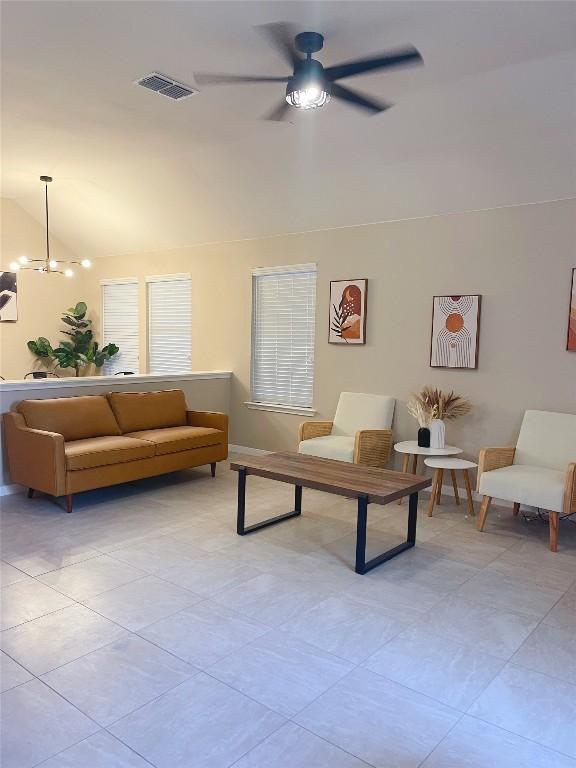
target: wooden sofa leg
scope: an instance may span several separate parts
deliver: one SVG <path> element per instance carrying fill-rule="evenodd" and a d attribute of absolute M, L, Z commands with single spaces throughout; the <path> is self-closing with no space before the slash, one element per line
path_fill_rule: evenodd
<path fill-rule="evenodd" d="M 559 513 L 550 511 L 549 514 L 549 541 L 550 551 L 557 552 L 558 538 L 559 517 Z"/>
<path fill-rule="evenodd" d="M 520 509 L 520 503 L 515 502 L 513 505 L 513 514 L 514 516 L 518 516 Z"/>
<path fill-rule="evenodd" d="M 34 494 L 34 489 L 32 488 L 28 488 L 27 496 L 29 499 L 33 498 Z"/>
<path fill-rule="evenodd" d="M 211 470 L 211 476 L 214 477 L 216 476 L 216 462 L 214 462 L 210 464 Z"/>
<path fill-rule="evenodd" d="M 477 528 L 479 531 L 483 531 L 488 512 L 492 501 L 492 497 L 484 495 L 477 520 Z"/>
<path fill-rule="evenodd" d="M 73 509 L 73 494 L 68 494 L 66 497 L 66 509 L 67 513 L 72 513 Z"/>

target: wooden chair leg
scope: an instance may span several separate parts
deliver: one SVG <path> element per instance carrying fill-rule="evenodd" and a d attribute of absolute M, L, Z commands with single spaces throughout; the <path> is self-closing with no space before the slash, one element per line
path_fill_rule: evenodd
<path fill-rule="evenodd" d="M 73 509 L 73 494 L 68 494 L 66 497 L 66 510 L 68 513 L 72 513 Z"/>
<path fill-rule="evenodd" d="M 549 539 L 550 551 L 557 552 L 558 540 L 559 513 L 550 511 L 549 514 Z"/>
<path fill-rule="evenodd" d="M 437 495 L 437 489 L 439 478 L 439 474 L 441 470 L 435 469 L 432 487 L 428 509 L 428 516 L 431 517 L 433 516 L 433 511 Z"/>
<path fill-rule="evenodd" d="M 437 505 L 441 505 L 441 499 L 443 480 L 444 470 L 442 469 L 438 470 L 439 474 L 436 497 L 436 503 Z"/>
<path fill-rule="evenodd" d="M 475 512 L 470 481 L 468 469 L 464 469 L 463 471 L 465 487 L 466 488 L 467 500 L 468 511 L 471 516 L 475 516 Z"/>
<path fill-rule="evenodd" d="M 404 473 L 408 473 L 409 463 L 410 458 L 409 454 L 404 454 L 403 459 L 402 472 Z M 398 500 L 398 505 L 401 505 L 403 501 L 403 497 Z"/>
<path fill-rule="evenodd" d="M 27 496 L 29 499 L 33 498 L 34 494 L 34 489 L 32 488 L 28 488 Z"/>
<path fill-rule="evenodd" d="M 520 509 L 520 503 L 515 502 L 513 505 L 513 514 L 514 516 L 518 516 Z"/>
<path fill-rule="evenodd" d="M 211 476 L 214 478 L 216 475 L 216 462 L 214 462 L 210 464 L 211 470 Z"/>
<path fill-rule="evenodd" d="M 456 505 L 460 505 L 460 502 L 457 483 L 456 474 L 455 470 L 451 469 L 451 477 L 454 493 Z"/>
<path fill-rule="evenodd" d="M 483 531 L 488 512 L 492 501 L 492 497 L 484 495 L 481 506 L 479 515 L 477 519 L 477 528 L 479 531 Z"/>
<path fill-rule="evenodd" d="M 412 474 L 416 474 L 417 473 L 418 463 L 418 454 L 413 455 L 412 470 Z"/>

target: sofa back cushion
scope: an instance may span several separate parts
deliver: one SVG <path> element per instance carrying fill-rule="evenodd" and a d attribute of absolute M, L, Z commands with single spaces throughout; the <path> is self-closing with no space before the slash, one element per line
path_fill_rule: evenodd
<path fill-rule="evenodd" d="M 144 392 L 113 392 L 108 394 L 109 401 L 122 433 L 170 427 L 184 426 L 187 422 L 186 415 L 186 402 L 183 390 L 165 390 L 167 391 Z"/>
<path fill-rule="evenodd" d="M 109 436 L 117 436 L 122 433 L 105 396 L 96 395 L 20 401 L 16 409 L 23 417 L 28 427 L 62 434 L 65 441 L 78 440 L 92 437 Z"/>
<path fill-rule="evenodd" d="M 343 436 L 354 436 L 357 431 L 368 429 L 388 429 L 392 426 L 395 404 L 395 399 L 388 396 L 348 392 L 342 392 L 338 404 L 333 423 L 332 434 Z"/>
<path fill-rule="evenodd" d="M 576 415 L 545 411 L 529 410 L 525 413 L 518 440 L 513 464 L 530 465 L 565 471 L 569 463 L 576 461 Z"/>

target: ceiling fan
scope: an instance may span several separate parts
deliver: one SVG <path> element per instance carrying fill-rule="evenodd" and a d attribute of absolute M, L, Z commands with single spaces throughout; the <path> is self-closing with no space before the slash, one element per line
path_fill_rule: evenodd
<path fill-rule="evenodd" d="M 259 83 L 272 82 L 287 83 L 285 97 L 263 119 L 280 121 L 286 117 L 290 106 L 306 110 L 323 106 L 332 98 L 340 99 L 373 115 L 390 108 L 392 104 L 379 101 L 342 85 L 337 81 L 372 71 L 422 64 L 422 57 L 415 47 L 408 45 L 380 55 L 348 61 L 326 68 L 311 55 L 323 49 L 324 36 L 316 32 L 302 32 L 296 35 L 293 25 L 283 22 L 278 22 L 257 27 L 293 70 L 293 74 L 286 76 L 268 76 L 200 73 L 196 74 L 196 81 L 202 85 Z"/>

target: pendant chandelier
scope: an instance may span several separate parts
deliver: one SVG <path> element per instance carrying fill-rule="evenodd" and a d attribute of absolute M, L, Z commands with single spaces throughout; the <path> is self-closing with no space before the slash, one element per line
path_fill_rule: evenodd
<path fill-rule="evenodd" d="M 12 271 L 17 271 L 25 269 L 32 269 L 44 274 L 61 274 L 69 278 L 74 276 L 74 271 L 71 265 L 78 265 L 84 268 L 90 268 L 91 264 L 90 260 L 84 259 L 80 261 L 65 259 L 53 259 L 50 255 L 49 224 L 48 184 L 53 181 L 53 177 L 42 175 L 39 180 L 45 185 L 45 211 L 46 233 L 46 254 L 44 258 L 31 259 L 24 255 L 19 257 L 17 261 L 11 262 L 9 266 Z"/>

